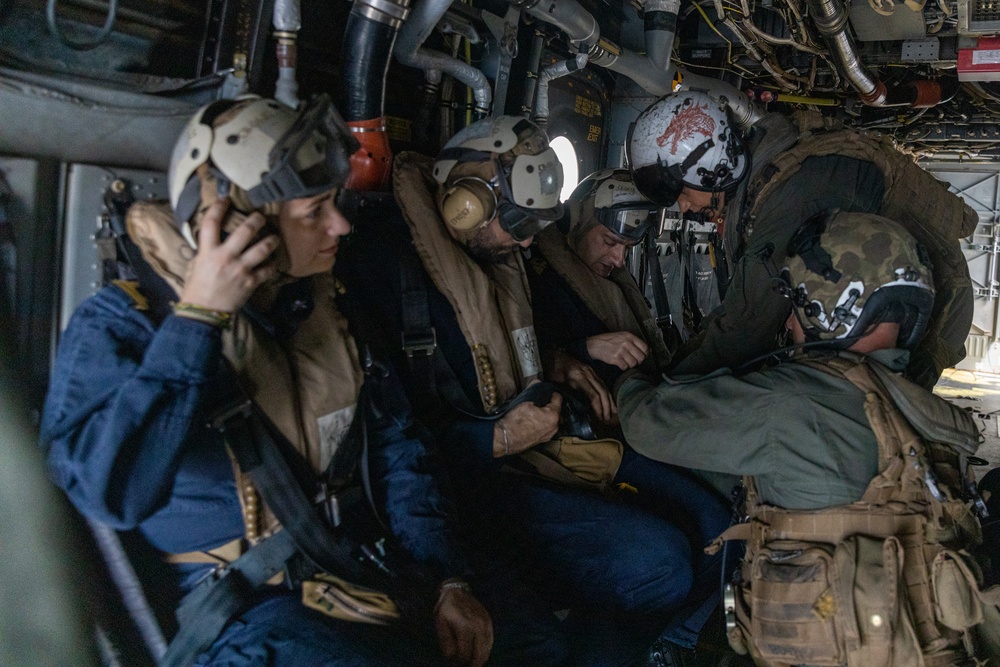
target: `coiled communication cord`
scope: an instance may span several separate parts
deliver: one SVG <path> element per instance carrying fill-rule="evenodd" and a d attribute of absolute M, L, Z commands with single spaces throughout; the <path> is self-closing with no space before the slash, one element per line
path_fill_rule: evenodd
<path fill-rule="evenodd" d="M 46 15 L 49 32 L 65 46 L 78 51 L 84 51 L 93 49 L 105 42 L 110 35 L 116 19 L 118 0 L 109 0 L 109 5 L 104 24 L 97 36 L 93 40 L 83 42 L 70 40 L 60 29 L 57 23 L 57 6 L 58 0 L 46 0 Z"/>

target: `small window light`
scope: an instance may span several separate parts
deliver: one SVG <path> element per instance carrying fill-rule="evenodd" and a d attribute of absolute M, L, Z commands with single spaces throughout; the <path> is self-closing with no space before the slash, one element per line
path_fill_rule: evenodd
<path fill-rule="evenodd" d="M 556 154 L 563 168 L 564 178 L 564 183 L 559 200 L 563 202 L 567 200 L 579 182 L 579 171 L 577 154 L 571 141 L 566 136 L 558 136 L 551 140 L 550 145 Z"/>

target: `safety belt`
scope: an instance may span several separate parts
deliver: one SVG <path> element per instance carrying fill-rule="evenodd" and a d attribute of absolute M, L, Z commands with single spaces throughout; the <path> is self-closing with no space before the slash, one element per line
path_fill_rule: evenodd
<path fill-rule="evenodd" d="M 187 667 L 216 640 L 230 619 L 250 604 L 254 591 L 284 569 L 287 562 L 299 552 L 318 568 L 356 581 L 362 578 L 362 570 L 347 540 L 329 529 L 320 518 L 289 463 L 298 453 L 243 392 L 237 389 L 236 397 L 212 418 L 211 425 L 222 433 L 241 470 L 249 476 L 263 499 L 282 525 L 283 530 L 261 542 L 190 592 L 182 601 L 177 613 L 181 628 L 161 662 L 162 667 Z"/>
<path fill-rule="evenodd" d="M 646 246 L 645 250 L 649 277 L 651 282 L 653 300 L 656 312 L 656 324 L 663 334 L 664 341 L 671 354 L 677 350 L 680 344 L 679 335 L 673 321 L 661 266 L 657 252 L 656 240 L 651 233 L 647 232 L 646 237 Z"/>
<path fill-rule="evenodd" d="M 433 359 L 437 347 L 436 332 L 431 323 L 427 292 L 421 267 L 417 266 L 418 259 L 407 253 L 403 253 L 399 261 L 401 284 L 401 311 L 403 327 L 401 342 L 410 374 L 417 384 L 417 391 L 423 396 L 434 396 L 436 392 Z"/>
<path fill-rule="evenodd" d="M 412 396 L 417 412 L 425 415 L 439 411 L 440 407 L 434 398 L 439 396 L 452 407 L 466 413 L 471 413 L 476 411 L 444 356 L 438 349 L 436 331 L 432 325 L 425 274 L 417 256 L 403 252 L 398 259 L 401 281 L 402 348 L 405 354 L 409 373 L 414 385 Z"/>

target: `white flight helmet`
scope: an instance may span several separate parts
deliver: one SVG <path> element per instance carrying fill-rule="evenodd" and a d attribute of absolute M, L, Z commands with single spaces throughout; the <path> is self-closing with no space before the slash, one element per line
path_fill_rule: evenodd
<path fill-rule="evenodd" d="M 455 226 L 473 226 L 487 223 L 495 216 L 499 216 L 501 226 L 518 241 L 529 238 L 553 221 L 563 217 L 563 207 L 559 199 L 563 181 L 562 166 L 544 131 L 532 122 L 521 117 L 503 115 L 481 120 L 466 127 L 447 142 L 434 165 L 433 176 L 438 183 L 448 185 L 441 205 L 446 221 Z M 476 177 L 453 178 L 452 172 L 459 164 L 492 162 L 494 177 L 488 182 Z M 460 214 L 471 208 L 477 212 L 468 225 Z"/>
<path fill-rule="evenodd" d="M 673 206 L 684 187 L 706 192 L 731 192 L 749 172 L 749 154 L 733 126 L 725 105 L 701 91 L 683 91 L 665 96 L 646 109 L 637 119 L 631 131 L 627 146 L 630 168 L 638 190 L 661 206 Z"/>
<path fill-rule="evenodd" d="M 326 94 L 315 98 L 299 112 L 271 99 L 247 96 L 234 100 L 219 100 L 203 107 L 195 114 L 178 139 L 173 152 L 168 176 L 170 201 L 179 223 L 189 223 L 202 198 L 197 170 L 206 163 L 219 183 L 220 196 L 231 194 L 231 187 L 239 188 L 252 207 L 259 208 L 271 203 L 313 196 L 342 185 L 350 172 L 349 156 L 358 149 L 358 145 Z M 222 116 L 229 110 L 236 110 L 232 115 Z"/>
<path fill-rule="evenodd" d="M 644 195 L 638 191 L 627 169 L 604 169 L 588 176 L 575 188 L 568 201 L 573 215 L 582 219 L 572 221 L 572 228 L 582 224 L 587 228 L 592 218 L 626 241 L 639 241 L 657 218 L 658 208 Z"/>

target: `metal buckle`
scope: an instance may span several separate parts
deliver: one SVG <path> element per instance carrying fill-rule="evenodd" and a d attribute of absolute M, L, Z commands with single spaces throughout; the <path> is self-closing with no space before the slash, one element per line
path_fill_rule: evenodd
<path fill-rule="evenodd" d="M 336 494 L 331 492 L 325 488 L 318 493 L 315 501 L 323 515 L 329 526 L 335 528 L 339 527 L 341 520 L 341 516 L 339 500 Z"/>
<path fill-rule="evenodd" d="M 208 425 L 212 428 L 219 431 L 224 431 L 228 422 L 235 417 L 241 417 L 246 418 L 251 414 L 252 408 L 252 403 L 249 398 L 240 397 L 224 405 L 210 417 Z"/>
<path fill-rule="evenodd" d="M 735 609 L 737 604 L 735 587 L 733 583 L 728 583 L 724 585 L 723 594 L 723 607 L 727 634 L 737 626 L 736 615 Z"/>
<path fill-rule="evenodd" d="M 420 332 L 411 333 L 403 332 L 401 336 L 402 348 L 408 359 L 412 359 L 415 353 L 422 353 L 426 356 L 431 356 L 437 348 L 436 331 L 432 326 L 428 329 Z"/>

